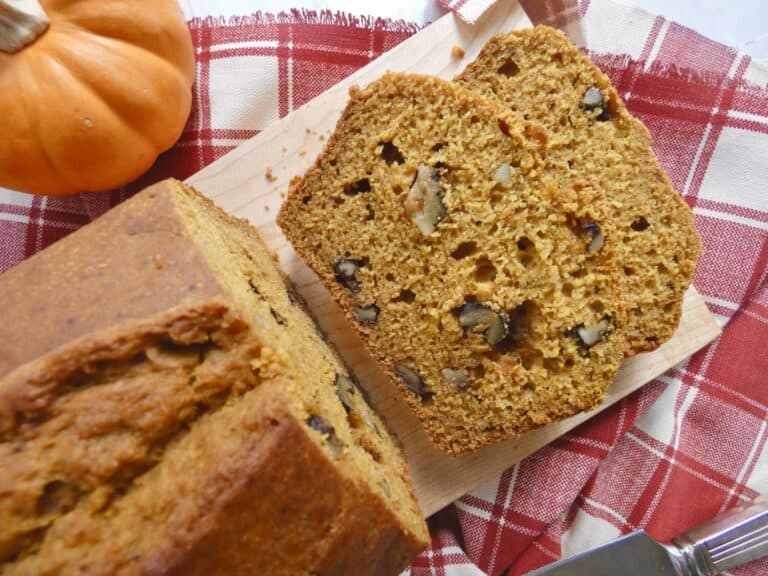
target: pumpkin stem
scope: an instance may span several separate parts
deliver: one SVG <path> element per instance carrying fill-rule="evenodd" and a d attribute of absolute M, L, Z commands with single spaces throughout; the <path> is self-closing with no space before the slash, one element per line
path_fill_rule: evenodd
<path fill-rule="evenodd" d="M 49 26 L 49 19 L 38 0 L 0 0 L 0 51 L 10 53 L 17 52 L 27 45 L 35 41 Z"/>

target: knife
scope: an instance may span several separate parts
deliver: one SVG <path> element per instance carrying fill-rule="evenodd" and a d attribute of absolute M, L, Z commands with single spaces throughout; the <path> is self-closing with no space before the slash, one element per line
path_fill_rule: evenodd
<path fill-rule="evenodd" d="M 747 505 L 735 508 L 709 522 L 694 528 L 676 538 L 669 544 L 661 544 L 643 531 L 637 531 L 605 545 L 572 556 L 531 572 L 526 576 L 714 576 L 725 570 L 768 555 L 768 498 L 759 498 Z"/>

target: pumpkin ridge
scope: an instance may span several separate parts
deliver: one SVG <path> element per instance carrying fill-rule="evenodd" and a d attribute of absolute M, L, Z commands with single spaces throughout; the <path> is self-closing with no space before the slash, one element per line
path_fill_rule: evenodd
<path fill-rule="evenodd" d="M 128 47 L 140 51 L 143 55 L 152 57 L 159 61 L 170 70 L 173 74 L 177 74 L 183 77 L 185 74 L 181 72 L 175 64 L 165 56 L 145 46 L 133 42 L 129 39 L 117 36 L 105 34 L 85 27 L 75 22 L 67 22 L 72 28 L 72 30 L 76 30 L 80 33 L 86 35 L 87 40 L 96 44 L 102 43 L 108 46 L 104 41 L 117 43 L 124 47 Z"/>
<path fill-rule="evenodd" d="M 121 127 L 130 131 L 138 140 L 137 144 L 146 149 L 142 155 L 154 158 L 157 154 L 156 147 L 134 126 L 121 116 L 117 114 L 115 110 L 104 101 L 100 94 L 89 85 L 53 52 L 49 50 L 46 54 L 49 65 L 58 67 L 63 75 L 67 75 L 70 79 L 68 83 L 79 88 L 81 92 L 88 94 L 93 101 L 114 120 L 118 121 Z M 78 171 L 73 171 L 66 161 L 62 161 L 58 155 L 49 150 L 57 146 L 48 140 L 49 131 L 40 123 L 40 119 L 48 116 L 38 111 L 32 119 L 42 152 L 53 168 L 57 179 L 64 181 L 73 191 L 91 191 L 89 187 L 85 187 L 77 182 L 82 176 Z M 133 170 L 136 178 L 152 165 L 152 161 L 139 172 Z M 44 93 L 38 88 L 39 83 L 34 81 L 37 94 Z M 33 102 L 40 102 L 41 98 L 35 98 Z M 48 34 L 55 31 L 49 29 Z M 41 57 L 39 62 L 44 62 Z"/>
<path fill-rule="evenodd" d="M 92 81 L 88 71 L 88 65 L 83 65 L 74 54 L 71 62 L 66 62 L 65 67 L 69 73 L 79 81 L 80 86 L 88 90 L 90 94 L 105 105 L 120 122 L 123 127 L 128 128 L 156 154 L 164 151 L 171 147 L 181 134 L 189 114 L 189 109 L 184 115 L 185 120 L 179 128 L 175 137 L 163 139 L 137 130 L 132 115 L 132 104 L 127 98 L 117 106 L 110 104 L 113 96 L 105 91 L 100 90 L 101 85 L 97 82 Z M 135 49 L 145 56 L 150 55 L 158 66 L 153 72 L 178 80 L 184 88 L 181 92 L 190 94 L 190 110 L 191 108 L 191 91 L 192 83 L 187 83 L 185 75 L 181 72 L 170 62 L 161 56 L 143 47 L 118 38 L 103 37 L 77 25 L 78 33 L 87 35 L 90 42 L 107 50 L 111 50 L 110 42 L 120 43 L 123 48 L 115 53 L 125 54 L 127 48 Z M 136 67 L 131 65 L 131 60 L 136 60 L 135 56 L 121 56 L 122 62 L 128 70 L 140 72 L 142 76 L 146 73 L 146 68 L 140 70 Z M 151 83 L 147 83 L 147 87 L 152 91 L 156 91 L 156 86 Z M 156 101 L 161 97 L 154 93 L 151 100 Z M 65 50 L 65 56 L 69 56 L 70 52 Z"/>
<path fill-rule="evenodd" d="M 147 54 L 152 54 L 170 64 L 173 69 L 185 76 L 193 76 L 195 67 L 195 49 L 192 43 L 191 34 L 178 3 L 174 0 L 170 2 L 159 2 L 151 8 L 153 13 L 152 22 L 135 19 L 137 13 L 131 12 L 131 26 L 111 27 L 105 24 L 104 18 L 95 18 L 72 13 L 78 8 L 77 2 L 62 9 L 59 18 L 71 26 L 93 37 L 111 40 L 138 48 Z M 151 36 L 161 36 L 171 41 L 171 45 L 151 43 L 157 50 L 151 49 L 142 42 L 146 37 L 132 35 L 118 36 L 115 32 L 128 32 L 135 29 L 152 31 Z M 188 50 L 181 50 L 178 45 L 184 39 L 190 55 L 187 71 L 184 61 L 184 53 Z M 102 16 L 113 16 L 109 11 Z"/>
<path fill-rule="evenodd" d="M 37 107 L 42 100 L 38 97 L 30 97 L 30 92 L 37 95 L 41 94 L 39 83 L 33 74 L 21 74 L 20 96 L 23 94 L 27 96 L 24 100 L 31 105 L 23 107 L 33 133 L 37 134 L 41 134 L 41 118 L 44 116 L 38 111 Z M 38 147 L 44 160 L 55 174 L 57 179 L 63 180 L 73 191 L 77 191 L 78 187 L 73 185 L 73 182 L 63 176 L 62 172 L 52 153 L 49 149 L 48 141 L 38 137 Z M 35 68 L 38 68 L 46 61 L 42 55 L 38 56 Z M 63 66 L 48 55 L 48 59 Z M 49 28 L 45 34 L 49 34 L 53 31 Z"/>
<path fill-rule="evenodd" d="M 9 76 L 13 85 L 15 85 L 16 90 L 8 90 L 12 93 L 21 101 L 32 101 L 35 99 L 29 97 L 28 88 L 23 81 L 24 75 L 17 74 Z M 21 112 L 27 121 L 30 134 L 36 133 L 38 129 L 37 114 L 34 114 L 31 106 L 25 106 L 21 108 Z M 53 171 L 57 171 L 56 167 L 46 150 L 41 149 L 38 157 L 44 162 L 48 172 Z M 3 158 L 0 162 L 0 167 L 6 165 Z M 47 171 L 40 165 L 41 172 Z M 15 163 L 15 158 L 12 158 L 11 163 Z"/>

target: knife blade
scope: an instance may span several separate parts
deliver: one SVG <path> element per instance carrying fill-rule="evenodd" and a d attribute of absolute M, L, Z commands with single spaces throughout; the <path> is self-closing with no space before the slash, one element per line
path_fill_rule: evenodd
<path fill-rule="evenodd" d="M 528 576 L 614 576 L 618 575 L 631 576 L 680 576 L 685 573 L 679 571 L 679 561 L 672 556 L 672 552 L 643 531 L 637 531 L 602 546 L 559 561 L 537 570 L 530 572 Z"/>
<path fill-rule="evenodd" d="M 746 505 L 734 508 L 710 521 L 694 528 L 676 538 L 669 544 L 662 544 L 643 531 L 637 531 L 609 543 L 564 559 L 529 573 L 528 576 L 714 576 L 722 571 L 768 555 L 768 498 L 761 497 Z"/>

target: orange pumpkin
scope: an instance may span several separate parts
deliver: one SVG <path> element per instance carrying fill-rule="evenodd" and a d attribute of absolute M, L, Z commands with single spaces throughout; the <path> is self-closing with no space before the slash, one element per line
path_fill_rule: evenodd
<path fill-rule="evenodd" d="M 175 0 L 41 0 L 0 0 L 0 186 L 32 193 L 62 195 L 84 190 L 97 191 L 119 186 L 138 177 L 151 166 L 159 154 L 172 146 L 180 135 L 190 111 L 195 68 L 194 53 L 189 32 Z"/>

